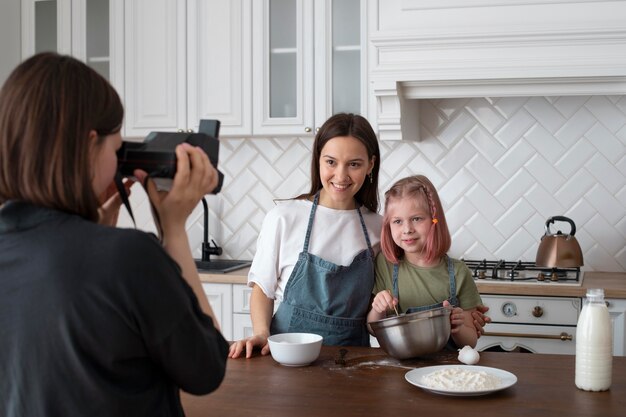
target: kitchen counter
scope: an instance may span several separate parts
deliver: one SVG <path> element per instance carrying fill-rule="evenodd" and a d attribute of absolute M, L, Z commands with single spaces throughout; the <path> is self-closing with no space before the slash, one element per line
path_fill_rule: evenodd
<path fill-rule="evenodd" d="M 605 291 L 605 298 L 626 299 L 626 273 L 610 272 L 592 272 L 584 272 L 582 285 L 578 286 L 546 283 L 520 284 L 493 283 L 477 281 L 477 285 L 478 289 L 481 294 L 503 294 L 552 296 L 573 297 L 584 297 L 588 288 L 603 288 Z M 242 268 L 242 269 L 223 274 L 207 273 L 200 272 L 201 282 L 214 283 L 247 284 L 247 279 L 249 268 Z"/>
<path fill-rule="evenodd" d="M 401 361 L 388 357 L 382 349 L 349 347 L 344 366 L 335 363 L 339 348 L 323 346 L 319 359 L 310 366 L 293 368 L 280 365 L 269 356 L 246 359 L 229 359 L 225 379 L 216 392 L 206 396 L 193 396 L 183 393 L 182 400 L 187 417 L 195 417 L 211 415 L 220 416 L 347 416 L 378 415 L 382 416 L 449 415 L 490 417 L 511 416 L 569 416 L 623 416 L 626 408 L 626 357 L 613 357 L 613 382 L 610 390 L 605 392 L 587 392 L 577 389 L 574 384 L 575 357 L 571 355 L 553 355 L 522 353 L 482 352 L 479 365 L 497 368 L 511 372 L 517 376 L 518 382 L 510 388 L 483 396 L 453 397 L 434 394 L 412 385 L 405 380 L 405 374 L 412 368 L 448 364 L 459 364 L 455 352 L 443 352 L 417 359 Z"/>
<path fill-rule="evenodd" d="M 592 272 L 584 272 L 582 285 L 578 286 L 566 284 L 543 283 L 539 282 L 527 284 L 517 284 L 496 283 L 484 281 L 476 281 L 478 289 L 481 294 L 506 294 L 540 296 L 584 297 L 588 288 L 603 288 L 605 291 L 605 298 L 626 299 L 626 273 L 606 272 Z"/>

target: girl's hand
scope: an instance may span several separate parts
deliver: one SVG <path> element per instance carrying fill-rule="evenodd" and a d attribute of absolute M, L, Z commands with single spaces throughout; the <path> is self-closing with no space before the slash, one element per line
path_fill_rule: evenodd
<path fill-rule="evenodd" d="M 463 309 L 459 307 L 454 307 L 450 314 L 451 332 L 452 334 L 457 333 L 461 330 L 464 324 L 465 320 L 465 313 Z M 450 304 L 446 299 L 443 303 L 443 307 L 450 306 Z"/>
<path fill-rule="evenodd" d="M 398 300 L 391 295 L 390 291 L 384 290 L 376 294 L 372 303 L 372 309 L 378 313 L 381 314 L 385 313 L 389 310 L 393 310 L 394 306 L 398 306 Z"/>

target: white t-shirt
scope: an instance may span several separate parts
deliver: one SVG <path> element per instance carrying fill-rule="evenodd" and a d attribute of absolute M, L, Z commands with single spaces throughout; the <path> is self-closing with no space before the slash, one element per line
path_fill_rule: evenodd
<path fill-rule="evenodd" d="M 303 249 L 312 202 L 307 200 L 288 200 L 279 202 L 265 217 L 257 242 L 257 247 L 248 278 L 248 286 L 259 285 L 267 297 L 280 302 L 287 282 Z M 349 266 L 357 254 L 366 249 L 367 245 L 357 210 L 337 210 L 318 205 L 313 223 L 308 252 L 338 265 Z M 380 251 L 380 235 L 382 224 L 382 216 L 360 207 L 375 255 Z"/>

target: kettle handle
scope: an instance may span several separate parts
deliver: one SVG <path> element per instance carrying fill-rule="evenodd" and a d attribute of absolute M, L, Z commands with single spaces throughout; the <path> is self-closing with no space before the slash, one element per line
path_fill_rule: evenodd
<path fill-rule="evenodd" d="M 549 218 L 546 222 L 545 227 L 546 235 L 551 235 L 550 231 L 549 226 L 556 221 L 560 221 L 567 222 L 570 224 L 571 230 L 569 234 L 569 236 L 574 236 L 576 231 L 576 227 L 574 222 L 570 218 L 563 216 L 554 216 Z"/>

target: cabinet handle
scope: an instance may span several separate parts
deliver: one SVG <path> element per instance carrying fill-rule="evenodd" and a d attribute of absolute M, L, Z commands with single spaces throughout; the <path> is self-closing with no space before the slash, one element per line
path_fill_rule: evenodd
<path fill-rule="evenodd" d="M 187 132 L 190 133 L 194 133 L 193 129 L 188 129 Z"/>
<path fill-rule="evenodd" d="M 483 336 L 505 337 L 528 338 L 550 339 L 554 339 L 564 341 L 573 341 L 573 336 L 565 332 L 563 332 L 558 335 L 553 335 L 531 334 L 510 333 L 502 332 L 485 332 Z"/>
<path fill-rule="evenodd" d="M 305 127 L 304 131 L 308 133 L 312 131 L 313 130 L 309 127 Z"/>
<path fill-rule="evenodd" d="M 320 127 L 317 127 L 315 130 L 316 133 L 318 133 L 320 129 Z"/>
<path fill-rule="evenodd" d="M 184 130 L 182 129 L 178 129 L 177 132 L 180 133 L 184 133 Z"/>

